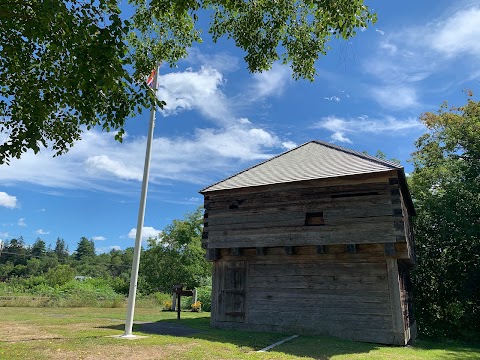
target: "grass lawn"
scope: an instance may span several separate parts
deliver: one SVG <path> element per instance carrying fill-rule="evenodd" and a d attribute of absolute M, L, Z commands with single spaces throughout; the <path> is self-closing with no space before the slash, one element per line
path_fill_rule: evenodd
<path fill-rule="evenodd" d="M 147 337 L 134 340 L 125 340 L 109 337 L 111 335 L 122 335 L 124 326 L 125 309 L 83 308 L 40 308 L 0 307 L 0 359 L 33 359 L 37 360 L 50 359 L 229 359 L 403 359 L 480 359 L 480 348 L 464 346 L 457 344 L 418 341 L 415 346 L 403 348 L 351 342 L 328 337 L 310 336 L 301 336 L 264 353 L 255 352 L 292 334 L 284 334 L 232 331 L 213 329 L 209 327 L 209 313 L 182 313 L 182 320 L 176 321 L 176 313 L 164 312 L 154 309 L 136 309 L 135 321 L 158 323 L 168 327 L 172 323 L 179 323 L 200 331 L 188 336 L 174 336 L 149 333 L 141 330 L 140 325 L 135 325 L 134 330 L 135 335 L 146 335 Z"/>

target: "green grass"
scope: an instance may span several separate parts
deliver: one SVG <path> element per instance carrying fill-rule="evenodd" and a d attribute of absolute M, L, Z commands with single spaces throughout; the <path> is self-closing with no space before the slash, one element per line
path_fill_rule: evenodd
<path fill-rule="evenodd" d="M 148 322 L 169 322 L 178 323 L 197 329 L 198 333 L 185 337 L 142 333 L 138 325 L 134 326 L 134 334 L 148 336 L 135 340 L 125 340 L 109 337 L 122 334 L 125 315 L 125 309 L 111 308 L 13 308 L 5 307 L 0 309 L 0 359 L 33 359 L 37 360 L 52 359 L 196 359 L 361 359 L 480 359 L 480 348 L 451 343 L 439 343 L 419 341 L 412 347 L 393 347 L 347 341 L 329 337 L 302 336 L 275 348 L 266 353 L 257 353 L 256 351 L 284 338 L 290 334 L 250 332 L 213 329 L 209 326 L 209 313 L 199 313 L 183 312 L 181 321 L 176 321 L 176 313 L 162 312 L 157 309 L 136 309 L 134 320 Z"/>

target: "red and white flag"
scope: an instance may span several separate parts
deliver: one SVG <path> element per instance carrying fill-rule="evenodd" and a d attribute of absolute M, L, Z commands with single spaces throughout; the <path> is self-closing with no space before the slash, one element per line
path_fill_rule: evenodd
<path fill-rule="evenodd" d="M 156 71 L 155 72 L 155 68 L 151 73 L 146 82 L 146 83 L 149 87 L 153 87 L 154 80 Z"/>

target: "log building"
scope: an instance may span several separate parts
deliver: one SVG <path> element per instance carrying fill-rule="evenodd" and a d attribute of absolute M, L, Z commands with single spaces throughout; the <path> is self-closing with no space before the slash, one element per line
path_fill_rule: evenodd
<path fill-rule="evenodd" d="M 202 190 L 205 206 L 203 244 L 207 252 L 207 259 L 214 262 L 211 323 L 214 327 L 330 335 L 365 342 L 405 345 L 415 337 L 416 326 L 412 313 L 409 272 L 415 262 L 413 233 L 410 218 L 416 213 L 408 190 L 403 168 L 397 164 L 324 142 L 311 141 L 208 187 Z"/>

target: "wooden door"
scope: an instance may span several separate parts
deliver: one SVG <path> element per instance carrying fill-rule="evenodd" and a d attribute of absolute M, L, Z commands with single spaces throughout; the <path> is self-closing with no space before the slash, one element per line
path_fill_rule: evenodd
<path fill-rule="evenodd" d="M 246 269 L 244 261 L 230 261 L 223 264 L 223 272 L 219 286 L 218 302 L 219 310 L 219 321 L 239 322 L 243 322 L 245 317 L 245 300 L 246 278 Z"/>
<path fill-rule="evenodd" d="M 400 291 L 402 310 L 403 313 L 404 329 L 408 330 L 411 325 L 416 321 L 413 314 L 413 304 L 412 289 L 412 285 L 410 277 L 410 269 L 409 265 L 399 261 L 398 266 Z"/>

